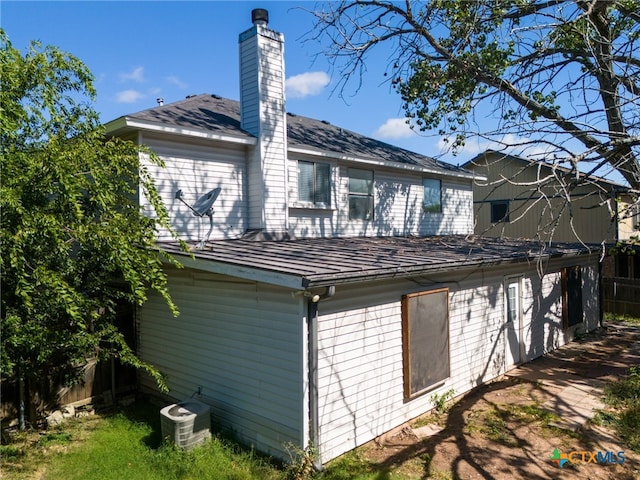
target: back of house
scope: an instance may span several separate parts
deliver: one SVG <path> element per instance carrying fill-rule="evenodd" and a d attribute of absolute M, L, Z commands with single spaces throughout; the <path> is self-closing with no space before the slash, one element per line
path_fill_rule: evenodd
<path fill-rule="evenodd" d="M 205 93 L 122 117 L 107 124 L 108 132 L 148 145 L 166 163 L 163 169 L 141 158 L 155 179 L 178 236 L 191 246 L 186 253 L 167 231 L 159 232 L 159 247 L 175 257 L 185 268 L 166 267 L 170 292 L 181 313 L 175 319 L 160 296 L 152 296 L 136 316 L 138 354 L 164 371 L 170 391 L 162 397 L 169 402 L 196 396 L 210 406 L 214 425 L 232 431 L 239 439 L 267 453 L 287 460 L 286 444 L 315 448 L 321 464 L 434 408 L 432 397 L 453 390 L 457 396 L 569 341 L 576 332 L 594 329 L 600 320 L 598 251 L 574 244 L 546 245 L 518 240 L 479 238 L 473 235 L 473 173 L 315 119 L 285 113 L 283 35 L 269 28 L 267 11 L 252 11 L 252 26 L 240 35 L 240 102 Z M 152 380 L 140 377 L 142 391 L 161 396 Z"/>

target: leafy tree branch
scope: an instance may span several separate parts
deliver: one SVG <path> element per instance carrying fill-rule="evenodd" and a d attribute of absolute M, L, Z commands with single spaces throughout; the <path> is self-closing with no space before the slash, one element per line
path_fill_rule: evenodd
<path fill-rule="evenodd" d="M 156 249 L 156 232 L 161 227 L 173 230 L 152 178 L 140 161 L 141 155 L 158 164 L 159 159 L 144 147 L 121 139 L 105 137 L 91 102 L 95 95 L 92 73 L 78 59 L 51 46 L 43 47 L 35 41 L 24 54 L 12 46 L 6 35 L 0 29 L 0 62 L 2 85 L 0 92 L 0 155 L 2 178 L 0 189 L 1 226 L 0 235 L 2 282 L 1 318 L 2 322 L 0 367 L 2 378 L 63 378 L 73 383 L 88 358 L 119 358 L 122 362 L 146 370 L 163 386 L 162 375 L 153 366 L 140 361 L 115 324 L 116 312 L 120 301 L 140 305 L 145 302 L 151 289 L 163 296 L 174 315 L 179 312 L 169 296 L 163 262 L 173 262 Z M 146 196 L 154 211 L 153 219 L 142 214 L 140 196 Z"/>

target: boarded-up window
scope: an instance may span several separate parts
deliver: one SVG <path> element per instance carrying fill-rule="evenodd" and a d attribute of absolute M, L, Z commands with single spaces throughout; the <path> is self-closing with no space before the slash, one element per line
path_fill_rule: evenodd
<path fill-rule="evenodd" d="M 449 289 L 439 289 L 406 295 L 402 297 L 403 355 L 404 379 L 404 398 L 412 398 L 440 384 L 450 376 L 449 343 L 449 309 L 448 305 Z"/>
<path fill-rule="evenodd" d="M 565 329 L 583 322 L 582 291 L 582 285 L 581 268 L 577 266 L 562 269 L 562 283 L 563 305 L 563 326 Z"/>

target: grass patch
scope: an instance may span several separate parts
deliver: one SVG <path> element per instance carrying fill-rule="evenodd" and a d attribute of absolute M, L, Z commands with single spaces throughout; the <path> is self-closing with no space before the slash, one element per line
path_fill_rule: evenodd
<path fill-rule="evenodd" d="M 354 450 L 343 455 L 328 463 L 325 469 L 318 477 L 323 480 L 374 480 L 380 478 L 387 478 L 391 479 L 395 477 L 388 476 L 390 472 L 386 472 L 386 476 L 381 476 L 379 466 L 370 462 L 363 456 L 359 450 Z"/>
<path fill-rule="evenodd" d="M 551 426 L 553 422 L 560 419 L 557 415 L 544 409 L 539 403 L 530 403 L 528 404 L 505 404 L 495 405 L 486 411 L 476 412 L 468 417 L 465 431 L 470 434 L 479 434 L 500 444 L 510 447 L 517 447 L 521 442 L 514 432 L 519 426 L 536 423 L 541 431 L 549 434 L 564 435 L 564 430 Z"/>
<path fill-rule="evenodd" d="M 599 420 L 612 426 L 631 449 L 640 454 L 640 366 L 634 366 L 629 369 L 629 373 L 627 377 L 613 383 L 606 387 L 604 400 L 606 404 L 612 408 L 613 412 L 599 412 Z"/>
<path fill-rule="evenodd" d="M 245 449 L 228 439 L 216 435 L 202 446 L 186 451 L 161 441 L 159 411 L 148 405 L 137 405 L 114 415 L 89 417 L 81 421 L 71 422 L 49 432 L 16 435 L 9 444 L 2 446 L 2 457 L 0 461 L 4 480 L 30 478 L 37 472 L 40 479 L 57 479 L 128 480 L 218 479 L 240 480 L 249 479 L 286 480 L 287 474 L 283 468 L 251 450 Z"/>
<path fill-rule="evenodd" d="M 518 443 L 510 429 L 506 420 L 504 413 L 499 411 L 495 407 L 486 412 L 482 424 L 479 428 L 479 431 L 488 438 L 500 444 L 511 447 L 516 447 Z"/>
<path fill-rule="evenodd" d="M 38 439 L 38 445 L 45 448 L 55 445 L 65 445 L 70 443 L 73 437 L 72 433 L 61 429 L 57 429 L 57 431 L 47 432 Z"/>
<path fill-rule="evenodd" d="M 365 451 L 361 448 L 351 451 L 331 461 L 326 465 L 324 470 L 314 476 L 314 480 L 405 480 L 408 478 L 415 478 L 422 477 L 422 473 L 418 476 L 402 472 L 402 468 L 393 468 L 370 461 L 366 457 Z M 431 460 L 428 455 L 422 455 L 414 460 L 419 464 L 419 470 L 427 469 Z"/>
<path fill-rule="evenodd" d="M 186 480 L 197 479 L 220 480 L 401 480 L 408 477 L 393 469 L 367 460 L 359 448 L 329 463 L 321 473 L 310 467 L 314 451 L 291 449 L 293 464 L 283 465 L 250 449 L 241 446 L 230 438 L 217 434 L 204 444 L 190 450 L 184 450 L 162 440 L 159 411 L 156 407 L 146 404 L 136 404 L 121 411 L 106 415 L 97 415 L 71 421 L 46 432 L 15 432 L 0 448 L 0 468 L 3 480 L 24 480 L 36 478 L 43 480 L 123 480 Z"/>
<path fill-rule="evenodd" d="M 640 325 L 640 317 L 631 316 L 624 314 L 625 315 L 611 313 L 606 311 L 604 315 L 604 320 L 608 322 L 617 323 L 621 323 L 619 322 L 626 323 L 632 325 Z"/>

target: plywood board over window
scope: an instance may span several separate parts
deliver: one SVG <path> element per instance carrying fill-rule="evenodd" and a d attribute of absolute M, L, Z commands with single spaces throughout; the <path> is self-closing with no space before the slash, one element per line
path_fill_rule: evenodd
<path fill-rule="evenodd" d="M 402 300 L 403 362 L 404 372 L 404 399 L 411 399 L 439 386 L 450 376 L 449 337 L 449 292 L 448 288 L 444 288 L 403 295 Z"/>

